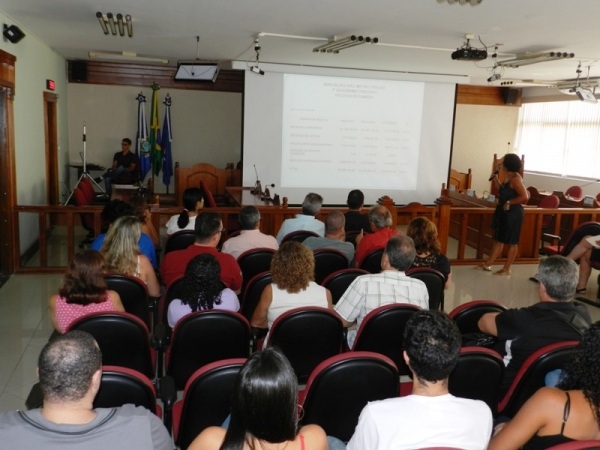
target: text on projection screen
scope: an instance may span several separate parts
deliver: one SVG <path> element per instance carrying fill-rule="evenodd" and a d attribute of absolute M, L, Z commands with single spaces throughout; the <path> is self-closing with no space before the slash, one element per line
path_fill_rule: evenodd
<path fill-rule="evenodd" d="M 284 81 L 281 179 L 283 187 L 310 187 L 355 188 L 358 180 L 363 188 L 409 190 L 416 190 L 424 87 L 424 83 L 350 78 L 338 78 L 285 74 Z"/>

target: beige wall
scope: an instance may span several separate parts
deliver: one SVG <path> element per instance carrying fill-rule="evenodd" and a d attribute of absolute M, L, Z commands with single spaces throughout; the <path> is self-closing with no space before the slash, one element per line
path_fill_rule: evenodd
<path fill-rule="evenodd" d="M 500 156 L 506 153 L 508 149 L 508 142 L 512 143 L 510 148 L 512 152 L 518 117 L 519 107 L 470 105 L 460 105 L 456 106 L 455 126 L 451 167 L 460 172 L 467 172 L 470 167 L 473 175 L 472 182 L 472 187 L 480 197 L 485 190 L 489 190 L 490 184 L 488 180 L 491 170 L 494 152 Z"/>
<path fill-rule="evenodd" d="M 178 161 L 183 168 L 201 162 L 209 163 L 219 168 L 225 168 L 227 163 L 236 163 L 241 159 L 242 115 L 242 95 L 238 93 L 161 89 L 159 93 L 159 121 L 161 129 L 164 117 L 164 106 L 162 102 L 168 92 L 171 96 L 172 147 L 173 162 Z M 69 134 L 70 156 L 73 161 L 80 161 L 79 153 L 83 150 L 82 135 L 84 122 L 86 123 L 88 160 L 107 166 L 111 166 L 114 153 L 120 150 L 121 138 L 128 137 L 134 141 L 136 136 L 138 103 L 136 97 L 141 90 L 146 97 L 146 117 L 149 125 L 151 92 L 150 87 L 142 89 L 128 86 L 112 86 L 70 83 L 68 87 L 69 95 Z M 166 192 L 161 173 L 155 180 L 155 191 Z M 71 185 L 75 182 L 76 173 L 73 169 L 71 173 Z M 174 180 L 172 179 L 169 191 L 173 192 Z"/>

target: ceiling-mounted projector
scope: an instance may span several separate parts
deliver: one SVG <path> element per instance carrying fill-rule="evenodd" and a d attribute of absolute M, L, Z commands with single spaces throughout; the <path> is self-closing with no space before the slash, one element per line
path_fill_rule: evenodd
<path fill-rule="evenodd" d="M 195 62 L 179 62 L 178 64 L 177 71 L 174 78 L 175 81 L 208 81 L 215 82 L 220 70 L 220 65 L 217 63 Z"/>
<path fill-rule="evenodd" d="M 451 58 L 454 60 L 473 61 L 477 61 L 486 59 L 488 54 L 485 49 L 480 50 L 472 47 L 463 47 L 458 49 L 451 54 Z"/>
<path fill-rule="evenodd" d="M 584 102 L 591 103 L 597 103 L 597 100 L 594 94 L 590 89 L 586 89 L 579 87 L 575 87 L 574 89 L 575 93 L 580 100 Z"/>

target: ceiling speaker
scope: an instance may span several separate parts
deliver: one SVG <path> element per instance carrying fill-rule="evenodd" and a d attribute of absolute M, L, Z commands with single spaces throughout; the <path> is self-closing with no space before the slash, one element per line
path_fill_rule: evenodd
<path fill-rule="evenodd" d="M 11 43 L 16 44 L 25 37 L 24 33 L 18 26 L 14 25 L 8 26 L 5 23 L 4 27 L 3 36 L 11 42 Z"/>

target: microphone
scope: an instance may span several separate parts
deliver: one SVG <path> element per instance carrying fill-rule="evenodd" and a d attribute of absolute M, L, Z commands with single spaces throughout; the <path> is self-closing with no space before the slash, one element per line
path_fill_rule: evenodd
<path fill-rule="evenodd" d="M 256 181 L 254 189 L 250 191 L 251 194 L 256 195 L 261 195 L 262 193 L 262 188 L 259 179 L 258 174 L 255 163 L 253 166 L 254 166 L 256 177 Z"/>
<path fill-rule="evenodd" d="M 498 166 L 498 167 L 493 173 L 490 177 L 488 181 L 492 181 L 496 175 L 500 172 L 501 168 L 501 166 Z"/>

